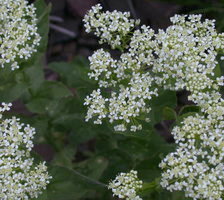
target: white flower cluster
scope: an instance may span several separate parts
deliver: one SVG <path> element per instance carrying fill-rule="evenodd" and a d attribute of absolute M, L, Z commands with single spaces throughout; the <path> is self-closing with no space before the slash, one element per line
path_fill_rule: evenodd
<path fill-rule="evenodd" d="M 39 44 L 40 38 L 39 34 L 37 32 L 37 20 L 35 12 L 35 8 L 31 3 L 30 6 L 26 0 L 0 0 L 0 67 L 9 66 L 13 70 L 19 67 L 19 61 L 22 59 L 28 59 L 32 54 L 32 53 L 36 51 L 35 47 Z"/>
<path fill-rule="evenodd" d="M 5 200 L 10 200 L 15 199 L 22 200 L 27 199 L 36 198 L 46 186 L 49 182 L 50 177 L 47 172 L 47 168 L 43 162 L 37 165 L 34 164 L 34 160 L 30 157 L 30 152 L 33 146 L 32 140 L 35 133 L 35 129 L 27 125 L 20 123 L 18 118 L 14 117 L 10 119 L 6 119 L 2 118 L 2 112 L 7 111 L 10 109 L 11 104 L 7 104 L 3 103 L 0 109 L 1 116 L 0 120 L 0 187 L 0 199 Z"/>
<path fill-rule="evenodd" d="M 201 15 L 194 15 L 190 16 L 175 16 L 171 19 L 174 25 L 168 28 L 166 32 L 160 31 L 159 35 L 161 42 L 159 51 L 162 55 L 157 54 L 160 59 L 153 71 L 162 75 L 158 80 L 167 88 L 175 90 L 186 89 L 191 92 L 188 98 L 201 108 L 201 115 L 190 116 L 184 119 L 180 126 L 176 126 L 173 130 L 172 133 L 178 146 L 176 152 L 170 154 L 161 162 L 160 167 L 165 170 L 162 175 L 161 185 L 171 191 L 176 190 L 181 190 L 185 191 L 186 196 L 195 199 L 200 199 L 219 200 L 223 199 L 224 183 L 224 140 L 223 136 L 224 130 L 224 102 L 219 91 L 219 86 L 223 86 L 223 77 L 215 78 L 214 71 L 218 64 L 217 58 L 219 51 L 223 52 L 224 46 L 223 34 L 218 34 L 215 29 L 214 21 L 210 20 L 201 21 Z"/>
<path fill-rule="evenodd" d="M 181 123 L 181 127 L 177 126 L 173 130 L 173 134 L 178 147 L 175 153 L 171 153 L 161 162 L 160 167 L 166 171 L 162 175 L 161 185 L 171 191 L 176 190 L 184 190 L 187 197 L 191 197 L 195 199 L 223 200 L 224 182 L 224 140 L 223 136 L 224 128 L 224 121 L 212 119 L 197 114 L 196 116 L 189 116 Z"/>
<path fill-rule="evenodd" d="M 99 3 L 93 7 L 92 8 L 84 18 L 84 20 L 83 20 L 85 24 L 86 32 L 90 33 L 88 32 L 94 31 L 95 35 L 99 37 L 100 37 L 100 43 L 108 43 L 113 48 L 115 48 L 122 45 L 125 40 L 127 40 L 126 36 L 133 30 L 135 26 L 139 24 L 139 20 L 136 20 L 130 19 L 130 13 L 128 12 L 121 12 L 114 10 L 116 11 L 110 12 L 108 11 L 104 13 L 102 11 L 102 7 Z"/>
<path fill-rule="evenodd" d="M 91 72 L 87 75 L 89 75 L 89 78 L 93 78 L 98 81 L 99 79 L 99 86 L 102 87 L 106 87 L 115 86 L 117 83 L 117 81 L 113 79 L 116 78 L 122 78 L 118 76 L 124 75 L 124 73 L 120 72 L 118 66 L 117 60 L 114 60 L 111 56 L 109 52 L 106 52 L 102 49 L 100 49 L 94 52 L 94 53 L 90 58 L 89 56 L 90 66 Z"/>
<path fill-rule="evenodd" d="M 111 98 L 109 98 L 109 107 L 108 105 L 109 110 L 108 117 L 110 122 L 112 123 L 115 121 L 121 121 L 122 123 L 121 125 L 129 124 L 132 123 L 131 130 L 141 130 L 141 125 L 134 121 L 136 117 L 140 116 L 141 113 L 149 113 L 151 109 L 149 108 L 148 107 L 146 101 L 147 101 L 151 100 L 153 96 L 157 96 L 158 95 L 157 90 L 158 92 L 157 88 L 153 89 L 151 89 L 152 84 L 153 80 L 149 73 L 142 74 L 138 73 L 134 74 L 133 72 L 133 76 L 129 82 L 127 88 L 120 84 L 120 88 L 118 93 L 114 92 L 111 93 Z"/>
<path fill-rule="evenodd" d="M 142 126 L 134 119 L 139 116 L 143 113 L 149 113 L 151 109 L 148 107 L 146 102 L 151 100 L 153 96 L 158 96 L 158 88 L 153 88 L 150 90 L 154 79 L 150 75 L 149 73 L 139 74 L 141 73 L 133 73 L 129 83 L 127 87 L 121 84 L 119 85 L 118 92 L 111 91 L 111 98 L 104 98 L 101 93 L 101 89 L 95 90 L 89 95 L 91 96 L 87 96 L 84 104 L 89 106 L 86 117 L 86 121 L 94 117 L 95 118 L 94 123 L 98 124 L 102 124 L 102 119 L 109 118 L 110 123 L 116 122 L 116 124 L 114 127 L 116 131 L 126 131 L 128 124 L 131 124 L 130 129 L 132 131 L 142 130 Z"/>
<path fill-rule="evenodd" d="M 109 184 L 108 188 L 112 190 L 114 196 L 117 196 L 122 199 L 131 200 L 143 200 L 137 195 L 138 189 L 139 191 L 142 187 L 142 181 L 138 179 L 137 175 L 137 171 L 132 170 L 128 173 L 120 173 L 120 174 L 116 176 L 115 180 L 111 181 Z"/>
<path fill-rule="evenodd" d="M 98 94 L 94 91 L 86 100 L 86 104 L 89 108 L 86 120 L 95 117 L 97 123 L 102 123 L 102 119 L 108 118 L 111 123 L 115 123 L 115 130 L 120 131 L 126 131 L 129 126 L 132 132 L 141 129 L 141 125 L 137 123 L 137 118 L 144 112 L 146 121 L 150 121 L 147 115 L 150 110 L 150 99 L 159 95 L 157 88 L 158 87 L 175 91 L 185 89 L 190 92 L 188 99 L 192 101 L 201 108 L 201 113 L 185 118 L 182 123 L 174 128 L 172 132 L 178 146 L 176 151 L 170 154 L 161 162 L 160 166 L 163 170 L 161 185 L 171 191 L 176 190 L 183 190 L 187 196 L 195 199 L 223 200 L 224 196 L 224 139 L 223 135 L 224 131 L 224 100 L 221 95 L 219 87 L 224 85 L 223 81 L 224 77 L 216 77 L 215 71 L 219 64 L 218 60 L 224 49 L 224 34 L 217 33 L 214 20 L 201 20 L 201 15 L 176 15 L 171 18 L 172 25 L 165 30 L 160 30 L 156 33 L 148 27 L 142 26 L 139 30 L 135 30 L 128 34 L 129 38 L 120 49 L 126 49 L 121 55 L 119 59 L 113 59 L 111 55 L 103 50 L 100 50 L 90 58 L 92 71 L 89 75 L 99 82 Z M 109 27 L 109 25 L 94 16 L 101 16 L 101 8 L 97 9 L 98 5 L 86 16 L 86 24 L 87 31 L 96 31 L 95 27 Z M 103 28 L 104 32 L 111 33 L 109 29 Z M 108 18 L 113 15 L 107 11 Z M 88 22 L 94 19 L 94 25 Z M 106 88 L 104 97 L 102 88 Z M 121 26 L 118 22 L 116 26 Z M 119 31 L 115 33 L 119 36 Z M 101 34 L 97 35 L 102 38 Z M 90 13 L 94 11 L 94 15 Z"/>
<path fill-rule="evenodd" d="M 101 90 L 99 88 L 98 90 L 94 90 L 91 95 L 86 97 L 84 105 L 88 105 L 89 106 L 88 111 L 86 117 L 86 121 L 87 121 L 93 117 L 97 116 L 97 119 L 93 122 L 96 124 L 102 124 L 102 119 L 106 118 L 108 112 L 105 105 L 108 100 L 108 99 L 103 98 L 101 94 Z"/>
<path fill-rule="evenodd" d="M 85 105 L 88 105 L 88 110 L 86 118 L 86 121 L 94 117 L 94 123 L 101 124 L 103 119 L 109 118 L 110 123 L 115 123 L 114 129 L 117 131 L 125 131 L 129 129 L 132 131 L 142 130 L 142 126 L 135 118 L 140 117 L 143 113 L 146 120 L 148 118 L 148 114 L 151 110 L 147 104 L 154 96 L 158 96 L 158 90 L 154 85 L 155 81 L 150 72 L 148 71 L 152 66 L 154 58 L 153 51 L 155 47 L 155 43 L 152 39 L 154 36 L 154 31 L 148 27 L 142 26 L 140 30 L 134 30 L 132 35 L 130 35 L 131 30 L 137 25 L 131 20 L 127 19 L 131 15 L 128 13 L 123 13 L 117 11 L 102 13 L 102 9 L 100 5 L 96 5 L 89 11 L 84 20 L 86 29 L 87 32 L 94 31 L 96 35 L 100 37 L 105 42 L 113 42 L 112 47 L 126 45 L 127 41 L 125 41 L 125 44 L 115 42 L 111 37 L 117 37 L 129 34 L 129 39 L 130 45 L 129 49 L 121 55 L 119 60 L 113 59 L 110 53 L 102 49 L 97 50 L 89 59 L 91 72 L 89 73 L 89 77 L 97 80 L 101 89 L 95 90 L 85 99 Z M 104 88 L 112 88 L 110 96 L 104 97 L 103 92 Z M 125 28 L 125 33 L 123 28 L 128 26 L 123 24 L 125 22 L 130 24 L 129 28 Z M 103 38 L 106 33 L 112 36 Z M 117 24 L 115 25 L 110 23 L 113 22 Z M 109 22 L 105 19 L 110 19 Z"/>
<path fill-rule="evenodd" d="M 35 164 L 33 159 L 30 154 L 33 144 L 32 140 L 35 133 L 35 129 L 20 122 L 18 118 L 14 117 L 7 119 L 3 118 L 2 112 L 10 110 L 11 104 L 2 103 L 0 110 L 0 200 L 27 200 L 33 198 L 37 198 L 43 189 L 45 189 L 51 177 L 48 175 L 47 168 L 44 162 L 37 165 Z M 8 66 L 13 70 L 19 67 L 19 63 L 21 59 L 28 59 L 32 53 L 36 51 L 35 47 L 39 44 L 40 38 L 36 26 L 37 20 L 35 12 L 35 8 L 32 4 L 30 6 L 26 0 L 0 0 L 0 66 L 3 67 Z"/>
<path fill-rule="evenodd" d="M 214 79 L 214 70 L 218 64 L 217 57 L 219 50 L 224 49 L 224 34 L 218 34 L 215 28 L 214 20 L 209 20 L 207 19 L 203 22 L 201 22 L 201 15 L 184 15 L 182 16 L 176 15 L 170 19 L 173 24 L 164 31 L 160 30 L 155 36 L 156 43 L 155 54 L 158 56 L 153 65 L 153 71 L 157 77 L 156 80 L 159 85 L 163 85 L 165 88 L 175 90 L 186 89 L 191 92 L 189 99 L 193 101 L 201 106 L 204 103 L 200 103 L 201 93 L 218 89 L 218 85 L 221 81 Z"/>

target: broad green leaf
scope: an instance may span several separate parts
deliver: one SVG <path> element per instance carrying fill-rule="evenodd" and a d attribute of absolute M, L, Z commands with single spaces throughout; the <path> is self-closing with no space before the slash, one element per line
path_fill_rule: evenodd
<path fill-rule="evenodd" d="M 158 97 L 152 99 L 150 106 L 152 109 L 150 113 L 150 118 L 152 126 L 153 125 L 157 123 L 158 123 L 163 120 L 163 109 L 166 107 L 175 108 L 177 100 L 176 97 L 176 92 L 172 91 L 162 91 L 159 95 Z"/>
<path fill-rule="evenodd" d="M 3 102 L 11 102 L 17 99 L 27 91 L 27 87 L 28 87 L 26 84 L 22 83 L 15 84 L 13 83 L 10 83 L 0 86 L 0 101 Z"/>
<path fill-rule="evenodd" d="M 59 152 L 57 152 L 52 162 L 50 162 L 54 165 L 63 166 L 68 168 L 72 168 L 73 164 L 74 163 L 72 163 L 75 157 L 76 148 L 71 146 L 68 146 L 66 147 Z"/>
<path fill-rule="evenodd" d="M 55 62 L 50 64 L 49 66 L 53 71 L 57 72 L 66 83 L 71 87 L 80 87 L 83 83 L 88 84 L 90 84 L 94 81 L 91 81 L 88 77 L 89 67 L 89 63 L 87 59 L 83 57 L 76 57 L 73 61 L 69 63 L 61 62 Z"/>
<path fill-rule="evenodd" d="M 53 165 L 49 171 L 53 178 L 50 183 L 46 191 L 47 199 L 61 200 L 64 199 L 69 200 L 80 199 L 85 196 L 86 197 L 94 197 L 97 193 L 97 191 L 101 192 L 102 189 L 107 191 L 107 187 L 103 184 L 98 184 L 98 180 L 101 176 L 107 166 L 107 162 L 104 158 L 100 157 L 97 157 L 90 159 L 77 164 L 75 170 L 66 168 L 68 167 L 57 166 Z"/>
<path fill-rule="evenodd" d="M 95 81 L 89 79 L 88 75 L 89 69 L 89 65 L 88 60 L 82 57 L 76 57 L 73 61 L 69 63 L 61 62 L 55 62 L 50 64 L 49 66 L 51 69 L 59 74 L 62 81 L 67 85 L 72 88 L 75 88 L 78 93 L 78 94 L 81 98 L 82 99 L 93 90 L 96 86 L 96 85 Z"/>
<path fill-rule="evenodd" d="M 40 87 L 36 94 L 34 94 L 34 96 L 46 98 L 52 99 L 56 99 L 64 97 L 68 97 L 72 95 L 71 91 L 63 84 L 59 82 L 53 81 L 45 81 Z"/>
<path fill-rule="evenodd" d="M 33 95 L 26 105 L 29 110 L 30 111 L 36 113 L 42 113 L 47 112 L 49 113 L 54 112 L 55 107 L 57 104 L 59 100 L 59 99 L 67 97 L 72 96 L 72 94 L 70 90 L 65 86 L 62 83 L 54 81 L 46 81 L 41 84 L 40 88 L 31 95 Z"/>
<path fill-rule="evenodd" d="M 103 157 L 97 156 L 90 159 L 75 164 L 75 169 L 89 177 L 96 180 L 100 179 L 101 176 L 106 168 L 108 164 L 108 161 Z"/>
<path fill-rule="evenodd" d="M 75 200 L 79 199 L 85 195 L 87 194 L 88 190 L 87 185 L 88 185 L 82 178 L 78 176 L 71 170 L 67 168 L 59 166 L 54 166 L 49 169 L 50 174 L 53 178 L 48 186 L 45 196 L 47 195 L 47 199 L 50 200 L 60 200 L 64 199 L 69 200 Z"/>

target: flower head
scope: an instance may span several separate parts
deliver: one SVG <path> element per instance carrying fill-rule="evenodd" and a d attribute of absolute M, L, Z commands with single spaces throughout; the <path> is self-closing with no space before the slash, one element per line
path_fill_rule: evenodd
<path fill-rule="evenodd" d="M 13 117 L 9 119 L 5 119 L 1 118 L 0 127 L 0 186 L 0 199 L 25 199 L 36 198 L 46 186 L 49 182 L 50 177 L 47 172 L 47 168 L 44 162 L 37 165 L 34 164 L 34 160 L 30 157 L 30 152 L 33 146 L 32 140 L 35 133 L 35 129 L 31 127 L 20 122 L 19 118 Z M 6 110 L 12 105 L 3 103 L 1 109 L 1 113 Z"/>
<path fill-rule="evenodd" d="M 19 68 L 19 62 L 23 59 L 27 59 L 35 52 L 40 40 L 40 36 L 37 32 L 37 20 L 35 12 L 35 8 L 31 3 L 30 6 L 26 0 L 0 0 L 0 67 L 10 66 L 12 70 Z"/>
<path fill-rule="evenodd" d="M 128 12 L 122 12 L 116 11 L 116 10 L 112 12 L 106 11 L 107 12 L 102 12 L 102 7 L 100 4 L 96 4 L 98 5 L 93 6 L 85 16 L 83 20 L 85 24 L 86 32 L 93 32 L 96 36 L 100 37 L 100 43 L 108 43 L 113 48 L 117 48 L 115 47 L 121 46 L 122 42 L 129 32 L 135 28 L 135 26 L 139 24 L 139 20 L 135 21 L 137 20 L 130 19 L 130 13 Z"/>
<path fill-rule="evenodd" d="M 128 173 L 120 173 L 114 180 L 110 182 L 108 188 L 111 189 L 114 195 L 119 197 L 120 198 L 128 200 L 143 200 L 137 195 L 137 191 L 142 188 L 142 181 L 138 179 L 137 175 L 137 171 L 132 170 Z"/>

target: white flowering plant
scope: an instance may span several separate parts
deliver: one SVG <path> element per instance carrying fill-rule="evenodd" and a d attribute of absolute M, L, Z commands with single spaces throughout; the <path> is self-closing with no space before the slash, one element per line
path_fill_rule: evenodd
<path fill-rule="evenodd" d="M 31 63 L 35 62 L 40 58 L 38 50 L 43 49 L 43 40 L 47 32 L 47 20 L 43 24 L 43 19 L 41 17 L 46 19 L 48 16 L 49 10 L 43 1 L 39 0 L 32 4 L 25 0 L 8 0 L 4 1 L 0 0 L 0 24 L 1 28 L 0 39 L 0 54 L 1 76 L 2 76 L 0 86 L 2 91 L 8 89 L 7 99 L 3 94 L 0 110 L 0 189 L 0 199 L 5 200 L 12 200 L 16 199 L 21 200 L 38 198 L 46 188 L 52 177 L 48 174 L 46 163 L 42 162 L 36 163 L 31 152 L 34 146 L 33 141 L 36 130 L 28 124 L 21 123 L 19 118 L 15 116 L 7 118 L 5 113 L 9 111 L 13 103 L 4 103 L 4 100 L 8 102 L 13 101 L 11 94 L 16 95 L 20 94 L 14 94 L 13 88 L 10 88 L 14 83 L 7 84 L 4 79 L 8 79 L 22 77 L 15 71 L 20 67 L 29 68 Z M 43 33 L 42 26 L 45 26 L 46 29 Z M 44 14 L 42 8 L 46 8 Z"/>
<path fill-rule="evenodd" d="M 89 77 L 95 79 L 98 83 L 98 88 L 85 98 L 85 104 L 88 108 L 86 121 L 93 119 L 94 124 L 102 124 L 105 120 L 114 125 L 114 131 L 123 132 L 131 132 L 129 134 L 143 134 L 139 131 L 145 128 L 141 122 L 143 120 L 152 125 L 150 113 L 153 109 L 152 103 L 161 95 L 161 90 L 175 91 L 186 90 L 190 93 L 187 98 L 198 108 L 198 113 L 188 113 L 189 116 L 181 116 L 182 120 L 173 127 L 172 132 L 176 145 L 176 150 L 165 157 L 159 165 L 162 170 L 160 185 L 170 191 L 183 191 L 186 198 L 220 200 L 224 198 L 223 149 L 223 130 L 222 125 L 224 110 L 223 98 L 219 88 L 224 85 L 224 77 L 217 73 L 219 69 L 219 64 L 223 58 L 224 42 L 224 34 L 216 32 L 215 25 L 215 20 L 202 19 L 202 15 L 176 15 L 170 18 L 172 24 L 165 30 L 160 30 L 156 33 L 151 28 L 144 25 L 139 27 L 139 21 L 131 20 L 129 14 L 115 11 L 111 12 L 102 12 L 102 5 L 96 5 L 89 11 L 84 19 L 85 27 L 87 32 L 93 31 L 100 39 L 100 43 L 106 42 L 112 49 L 116 48 L 121 51 L 118 57 L 114 58 L 108 49 L 98 49 L 90 58 L 90 70 Z M 133 192 L 140 187 L 135 185 L 133 181 L 129 181 L 134 184 L 129 192 L 130 183 L 124 178 L 125 174 L 121 174 L 108 186 L 116 196 L 126 199 L 142 199 Z M 173 118 L 177 118 L 174 110 L 168 109 Z M 114 39 L 114 27 L 118 30 Z M 122 27 L 128 27 L 126 32 L 122 31 Z M 107 19 L 113 22 L 108 24 Z"/>
<path fill-rule="evenodd" d="M 102 46 L 95 50 L 89 58 L 77 57 L 69 63 L 65 62 L 52 62 L 46 67 L 57 74 L 57 80 L 46 80 L 43 59 L 47 44 L 50 6 L 46 5 L 43 0 L 37 0 L 33 5 L 24 0 L 0 1 L 1 19 L 0 44 L 0 102 L 13 102 L 13 106 L 9 103 L 2 103 L 0 110 L 0 199 L 9 200 L 19 199 L 56 200 L 92 199 L 161 200 L 159 199 L 180 200 L 192 199 L 197 200 L 222 200 L 224 188 L 224 141 L 223 137 L 224 127 L 223 121 L 224 109 L 222 94 L 223 79 L 224 34 L 217 31 L 214 20 L 204 19 L 203 15 L 175 15 L 169 19 L 171 23 L 165 30 L 154 31 L 151 27 L 141 24 L 140 20 L 132 19 L 130 12 L 105 11 L 100 4 L 93 6 L 83 18 L 84 28 L 88 34 L 92 32 Z M 185 94 L 188 105 L 181 104 L 179 94 Z M 15 109 L 18 104 L 23 106 L 23 113 Z"/>

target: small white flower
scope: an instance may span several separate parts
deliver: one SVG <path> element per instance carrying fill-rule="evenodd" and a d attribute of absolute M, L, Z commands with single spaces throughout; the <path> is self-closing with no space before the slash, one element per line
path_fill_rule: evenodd
<path fill-rule="evenodd" d="M 128 200 L 143 200 L 137 195 L 138 189 L 139 191 L 142 187 L 142 181 L 138 179 L 137 175 L 137 171 L 133 170 L 132 170 L 128 173 L 121 173 L 116 176 L 115 180 L 111 181 L 109 184 L 108 188 L 112 190 L 113 194 L 114 195 L 119 197 L 120 198 Z"/>

